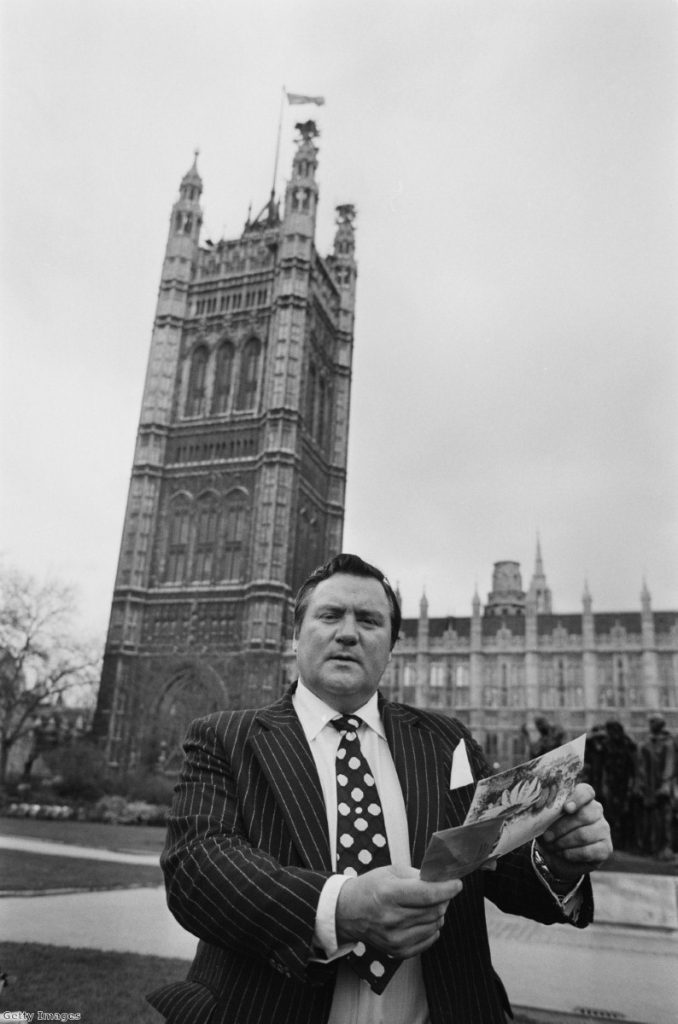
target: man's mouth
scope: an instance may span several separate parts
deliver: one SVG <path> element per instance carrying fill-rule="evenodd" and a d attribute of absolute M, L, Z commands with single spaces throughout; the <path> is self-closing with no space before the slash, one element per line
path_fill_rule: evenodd
<path fill-rule="evenodd" d="M 344 662 L 348 662 L 357 663 L 357 659 L 350 655 L 338 653 L 331 656 L 330 660 L 334 660 Z"/>

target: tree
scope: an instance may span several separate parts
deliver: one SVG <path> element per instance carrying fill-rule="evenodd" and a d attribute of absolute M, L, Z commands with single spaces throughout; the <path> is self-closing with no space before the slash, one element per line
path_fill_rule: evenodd
<path fill-rule="evenodd" d="M 74 630 L 73 621 L 76 609 L 73 589 L 62 583 L 50 581 L 42 583 L 19 571 L 0 567 L 0 787 L 6 782 L 10 751 L 18 741 L 32 732 L 41 710 L 65 701 L 88 704 L 93 701 L 100 669 L 100 652 L 93 642 L 79 638 Z"/>

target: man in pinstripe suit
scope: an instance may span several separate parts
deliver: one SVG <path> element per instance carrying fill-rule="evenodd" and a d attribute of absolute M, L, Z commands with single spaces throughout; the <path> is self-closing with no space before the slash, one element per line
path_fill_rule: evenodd
<path fill-rule="evenodd" d="M 565 922 L 584 928 L 594 915 L 589 873 L 611 854 L 610 831 L 589 785 L 577 786 L 561 817 L 540 840 L 500 859 L 493 870 L 474 872 L 462 881 L 423 883 L 417 870 L 432 832 L 463 823 L 477 780 L 490 772 L 481 751 L 464 726 L 455 719 L 384 700 L 377 689 L 400 628 L 399 604 L 383 573 L 353 555 L 340 555 L 315 572 L 300 589 L 295 608 L 295 637 L 300 681 L 277 703 L 260 710 L 219 713 L 193 723 L 185 743 L 186 762 L 176 796 L 162 860 L 170 909 L 182 925 L 201 939 L 188 978 L 153 992 L 148 1000 L 173 1024 L 500 1024 L 511 1011 L 502 984 L 492 968 L 483 905 L 485 895 L 504 910 L 548 923 Z M 351 876 L 336 873 L 337 803 L 334 761 L 340 739 L 330 720 L 340 715 L 358 715 L 360 748 L 369 763 L 383 807 L 391 864 Z M 347 954 L 364 946 L 402 962 L 380 996 L 353 971 Z"/>

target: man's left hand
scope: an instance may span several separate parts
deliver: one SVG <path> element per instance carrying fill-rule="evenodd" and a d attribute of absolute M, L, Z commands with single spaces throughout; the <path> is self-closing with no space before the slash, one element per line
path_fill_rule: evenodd
<path fill-rule="evenodd" d="M 571 796 L 566 802 L 561 815 L 538 840 L 539 849 L 550 871 L 559 879 L 576 881 L 580 876 L 596 869 L 608 859 L 613 850 L 609 826 L 604 816 L 601 804 L 596 800 L 593 788 L 584 782 L 576 785 Z"/>

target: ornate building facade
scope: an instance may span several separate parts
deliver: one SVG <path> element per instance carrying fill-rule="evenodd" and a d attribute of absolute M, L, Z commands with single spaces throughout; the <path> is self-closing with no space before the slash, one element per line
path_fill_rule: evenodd
<path fill-rule="evenodd" d="M 382 684 L 384 694 L 420 706 L 449 712 L 462 720 L 483 745 L 489 760 L 505 767 L 522 762 L 528 755 L 526 731 L 537 714 L 561 725 L 570 739 L 610 719 L 616 719 L 636 741 L 647 734 L 647 716 L 656 710 L 665 716 L 669 730 L 678 734 L 678 611 L 653 611 L 647 586 L 643 586 L 637 611 L 596 612 L 587 586 L 584 591 L 580 613 L 554 613 L 538 544 L 535 570 L 527 593 L 523 590 L 519 563 L 508 561 L 494 563 L 492 589 L 483 608 L 477 592 L 473 598 L 471 617 L 429 617 L 426 596 L 421 598 L 419 618 L 404 619 L 401 634 Z"/>
<path fill-rule="evenodd" d="M 170 767 L 190 718 L 215 708 L 259 705 L 278 695 L 284 679 L 283 652 L 290 629 L 293 596 L 304 576 L 342 546 L 356 276 L 353 206 L 338 206 L 333 251 L 323 258 L 315 247 L 318 199 L 316 127 L 312 121 L 297 125 L 296 149 L 281 211 L 273 193 L 258 218 L 248 219 L 240 238 L 200 244 L 202 181 L 195 163 L 184 177 L 171 216 L 152 337 L 113 599 L 94 731 L 106 743 L 110 764 L 124 767 L 161 756 Z"/>

